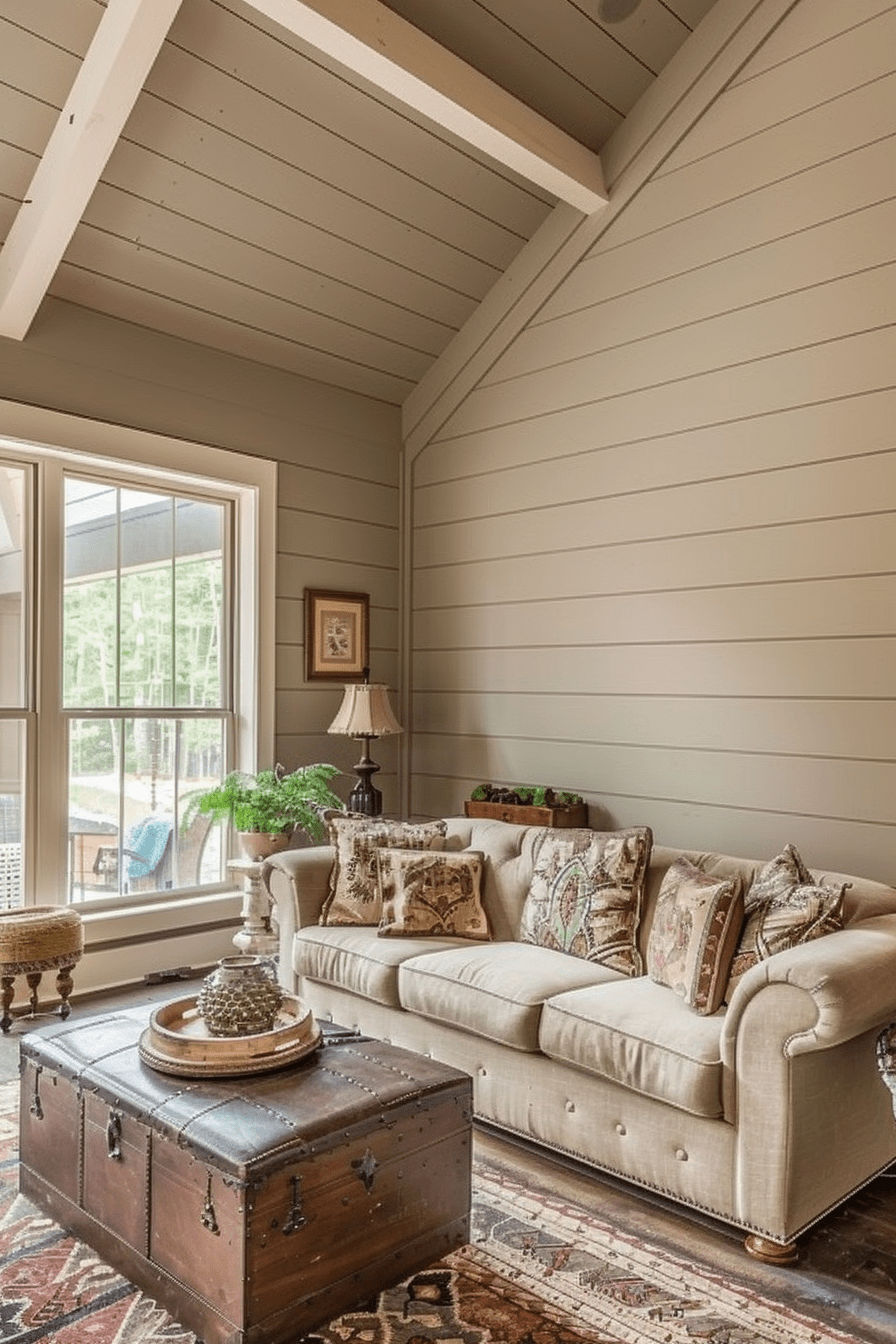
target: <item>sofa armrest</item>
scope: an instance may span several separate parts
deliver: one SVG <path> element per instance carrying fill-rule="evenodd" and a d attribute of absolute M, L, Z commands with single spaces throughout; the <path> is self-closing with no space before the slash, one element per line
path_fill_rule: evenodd
<path fill-rule="evenodd" d="M 290 992 L 295 992 L 296 978 L 293 969 L 293 940 L 298 929 L 317 923 L 327 895 L 335 852 L 330 845 L 282 851 L 265 862 L 262 879 L 271 903 L 279 934 L 279 982 Z"/>
<path fill-rule="evenodd" d="M 896 1018 L 896 913 L 873 917 L 816 940 L 778 953 L 750 970 L 739 985 L 727 1010 L 722 1041 L 723 1064 L 734 1068 L 738 1038 L 749 1018 L 751 1003 L 769 986 L 786 984 L 807 997 L 796 1018 L 782 1020 L 774 1047 L 787 1057 L 834 1046 Z"/>

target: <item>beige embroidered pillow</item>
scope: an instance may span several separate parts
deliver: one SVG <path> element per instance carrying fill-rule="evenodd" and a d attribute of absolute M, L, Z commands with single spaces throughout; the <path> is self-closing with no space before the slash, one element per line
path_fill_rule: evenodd
<path fill-rule="evenodd" d="M 816 939 L 843 926 L 842 910 L 844 894 L 849 885 L 832 886 L 816 882 L 793 845 L 788 843 L 781 853 L 763 867 L 754 879 L 745 899 L 745 917 L 740 939 L 732 964 L 726 996 L 729 1001 L 739 981 L 752 966 L 782 950 Z"/>
<path fill-rule="evenodd" d="M 588 829 L 546 829 L 535 847 L 533 873 L 521 920 L 520 940 L 575 955 L 629 975 L 642 974 L 642 960 L 636 943 L 644 882 L 650 858 L 653 835 L 647 826 L 612 832 L 599 832 Z"/>
<path fill-rule="evenodd" d="M 490 935 L 481 897 L 484 856 L 481 852 L 424 852 L 396 849 L 379 849 L 377 856 L 382 908 L 379 936 L 458 937 L 487 941 Z"/>
<path fill-rule="evenodd" d="M 671 864 L 662 882 L 647 948 L 647 973 L 652 980 L 671 989 L 700 1015 L 710 1015 L 720 1007 L 725 995 L 730 967 L 743 923 L 742 883 L 739 877 L 720 878 L 706 873 L 685 859 L 678 859 Z"/>
<path fill-rule="evenodd" d="M 320 918 L 320 924 L 329 926 L 378 925 L 382 914 L 376 855 L 381 848 L 424 849 L 443 849 L 447 827 L 444 821 L 424 823 L 405 823 L 374 818 L 363 818 L 336 815 L 328 821 L 329 838 L 336 851 L 328 893 Z"/>

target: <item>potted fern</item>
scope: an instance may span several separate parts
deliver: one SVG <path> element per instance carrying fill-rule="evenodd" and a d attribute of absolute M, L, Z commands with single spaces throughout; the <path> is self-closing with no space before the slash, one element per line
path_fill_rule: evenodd
<path fill-rule="evenodd" d="M 213 822 L 229 822 L 236 830 L 243 848 L 249 857 L 262 858 L 287 847 L 296 828 L 300 828 L 314 841 L 323 837 L 324 828 L 321 812 L 327 809 L 345 810 L 343 802 L 331 789 L 330 780 L 341 772 L 333 765 L 321 763 L 302 767 L 288 773 L 282 765 L 253 774 L 237 771 L 231 772 L 218 784 L 194 796 L 185 813 L 183 825 L 187 825 L 198 812 L 209 815 Z"/>

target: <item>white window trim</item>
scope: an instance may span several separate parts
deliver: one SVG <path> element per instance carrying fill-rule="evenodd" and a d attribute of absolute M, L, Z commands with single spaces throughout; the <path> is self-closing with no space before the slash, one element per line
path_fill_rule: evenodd
<path fill-rule="evenodd" d="M 240 529 L 235 539 L 237 583 L 245 619 L 234 639 L 236 684 L 256 684 L 254 723 L 239 718 L 238 758 L 251 771 L 274 757 L 277 463 L 215 447 L 0 399 L 0 445 L 14 452 L 30 448 L 62 459 L 68 468 L 107 471 L 111 463 L 124 464 L 153 473 L 159 482 L 181 487 L 194 484 L 209 494 L 209 481 L 218 483 L 221 493 L 241 495 Z M 90 923 L 89 939 L 101 941 L 114 929 L 117 935 L 144 937 L 171 927 L 171 912 L 165 906 L 124 902 L 111 909 L 84 913 Z M 24 898 L 33 903 L 57 903 L 65 886 L 53 857 L 51 868 L 47 857 L 62 852 L 58 836 L 44 836 L 44 843 L 35 846 L 31 827 L 32 844 L 25 858 L 29 879 Z M 190 905 L 196 904 L 197 923 L 233 916 L 238 908 L 232 891 L 215 898 L 206 893 L 178 900 L 178 913 L 187 919 Z M 247 555 L 254 555 L 258 584 L 251 580 L 252 567 L 238 562 Z M 45 552 L 40 558 L 40 564 L 61 564 L 61 558 Z M 45 694 L 40 682 L 41 660 L 37 649 L 38 696 Z M 39 763 L 42 772 L 54 768 L 47 756 Z M 38 761 L 27 761 L 30 781 Z M 57 823 L 61 826 L 65 807 L 59 806 Z"/>

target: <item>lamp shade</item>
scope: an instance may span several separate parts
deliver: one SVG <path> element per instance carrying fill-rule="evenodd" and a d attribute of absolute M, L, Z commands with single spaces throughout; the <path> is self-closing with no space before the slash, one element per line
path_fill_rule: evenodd
<path fill-rule="evenodd" d="M 357 737 L 378 737 L 403 732 L 402 728 L 395 717 L 389 699 L 388 688 L 385 684 L 369 683 L 346 684 L 342 701 L 336 716 L 328 729 L 329 733 Z"/>

